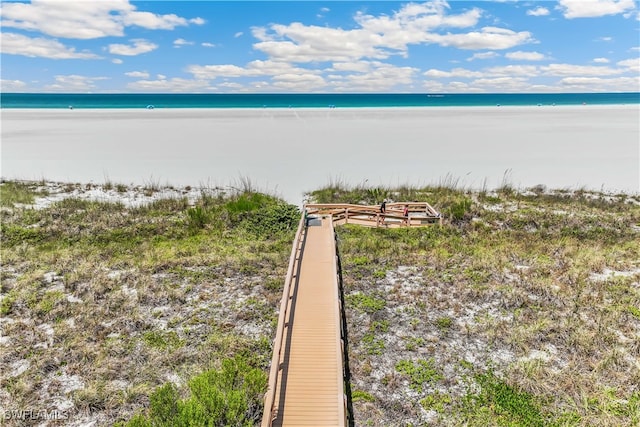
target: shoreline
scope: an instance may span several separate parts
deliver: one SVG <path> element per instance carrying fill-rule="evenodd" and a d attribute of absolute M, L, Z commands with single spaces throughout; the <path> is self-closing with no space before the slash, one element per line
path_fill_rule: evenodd
<path fill-rule="evenodd" d="M 638 149 L 640 104 L 628 105 L 452 107 L 343 108 L 177 109 L 2 109 L 2 177 L 6 179 L 47 180 L 66 182 L 116 182 L 125 184 L 168 183 L 177 186 L 191 185 L 226 186 L 235 179 L 247 177 L 260 189 L 297 204 L 305 193 L 335 181 L 356 185 L 396 187 L 402 185 L 423 186 L 453 179 L 463 188 L 496 188 L 505 183 L 519 189 L 542 185 L 551 188 L 581 188 L 634 194 L 640 191 L 640 171 Z"/>
<path fill-rule="evenodd" d="M 574 108 L 579 109 L 590 108 L 623 109 L 631 108 L 640 109 L 640 103 L 608 104 L 542 104 L 512 105 L 507 104 L 491 105 L 472 105 L 464 106 L 460 105 L 442 106 L 361 106 L 306 107 L 294 106 L 282 107 L 276 106 L 254 107 L 169 107 L 155 106 L 149 109 L 143 106 L 134 108 L 130 107 L 70 107 L 36 107 L 30 108 L 22 107 L 18 108 L 8 107 L 1 107 L 0 112 L 18 112 L 55 111 L 121 111 L 136 112 L 147 111 L 151 112 L 164 111 L 245 111 L 251 112 L 274 111 L 287 111 L 291 110 L 320 112 L 335 111 L 391 111 L 406 110 L 410 111 L 453 110 L 471 110 L 476 109 L 480 110 L 491 109 L 518 109 L 550 107 L 560 109 L 569 109 Z"/>

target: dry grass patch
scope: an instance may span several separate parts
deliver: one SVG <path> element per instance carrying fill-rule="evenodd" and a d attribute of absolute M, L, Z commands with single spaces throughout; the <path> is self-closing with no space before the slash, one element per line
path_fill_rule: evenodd
<path fill-rule="evenodd" d="M 427 201 L 446 214 L 446 226 L 406 230 L 378 230 L 345 226 L 338 229 L 346 299 L 352 388 L 368 398 L 354 399 L 356 425 L 505 425 L 630 426 L 640 424 L 640 352 L 640 261 L 640 206 L 633 197 L 585 192 L 518 191 L 514 189 L 477 193 L 458 189 L 427 188 L 404 192 L 410 200 Z M 338 201 L 374 203 L 361 189 L 351 195 L 347 189 L 331 188 Z M 367 311 L 356 301 L 378 300 L 380 309 Z M 414 380 L 412 375 L 422 379 L 420 362 L 429 364 L 429 380 Z"/>
<path fill-rule="evenodd" d="M 223 360 L 241 357 L 253 368 L 265 373 L 271 356 L 271 342 L 281 289 L 273 283 L 284 278 L 291 241 L 299 216 L 297 209 L 270 196 L 236 193 L 217 197 L 207 190 L 191 201 L 183 198 L 161 199 L 164 190 L 151 183 L 139 197 L 157 197 L 147 205 L 134 205 L 116 200 L 101 201 L 85 197 L 81 191 L 98 191 L 76 186 L 46 186 L 58 198 L 40 206 L 35 195 L 31 206 L 16 206 L 2 210 L 0 337 L 0 411 L 46 411 L 39 414 L 58 412 L 66 418 L 60 422 L 106 425 L 125 420 L 150 408 L 150 398 L 163 384 L 173 384 L 180 393 L 185 392 L 192 377 L 219 368 Z M 100 194 L 121 194 L 124 201 L 135 193 L 131 189 L 100 187 Z M 203 214 L 202 222 L 189 214 L 195 205 Z M 6 420 L 6 425 L 21 425 L 20 419 Z M 65 199 L 63 190 L 72 191 Z M 258 408 L 251 406 L 252 417 Z"/>

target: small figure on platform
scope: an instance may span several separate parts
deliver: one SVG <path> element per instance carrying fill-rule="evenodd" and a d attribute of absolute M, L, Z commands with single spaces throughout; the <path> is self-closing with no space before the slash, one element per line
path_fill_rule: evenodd
<path fill-rule="evenodd" d="M 387 201 L 388 200 L 384 199 L 381 204 L 380 207 L 380 212 L 377 216 L 377 226 L 381 226 L 380 225 L 384 226 L 385 224 L 386 205 Z"/>
<path fill-rule="evenodd" d="M 408 204 L 404 206 L 403 215 L 405 218 L 405 220 L 404 220 L 407 226 L 409 225 L 409 208 Z"/>

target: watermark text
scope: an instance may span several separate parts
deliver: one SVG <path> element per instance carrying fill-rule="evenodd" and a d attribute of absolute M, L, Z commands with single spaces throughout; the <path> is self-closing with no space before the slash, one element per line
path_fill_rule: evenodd
<path fill-rule="evenodd" d="M 15 410 L 5 410 L 0 414 L 4 420 L 20 420 L 24 421 L 29 420 L 33 421 L 56 420 L 64 420 L 68 419 L 68 413 L 64 411 L 52 410 L 17 409 Z"/>

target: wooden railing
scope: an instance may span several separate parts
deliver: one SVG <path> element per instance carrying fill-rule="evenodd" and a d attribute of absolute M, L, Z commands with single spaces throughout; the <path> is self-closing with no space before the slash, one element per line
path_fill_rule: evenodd
<path fill-rule="evenodd" d="M 304 235 L 306 228 L 306 212 L 303 211 L 293 243 L 289 261 L 289 265 L 285 280 L 278 321 L 276 336 L 274 340 L 273 353 L 269 377 L 268 387 L 265 397 L 264 413 L 269 416 L 263 416 L 262 425 L 264 427 L 270 426 L 275 416 L 275 396 L 284 346 L 285 328 L 287 324 L 286 320 L 289 314 L 291 307 L 291 286 L 296 276 L 296 271 L 300 262 L 302 254 L 302 247 L 304 240 Z"/>
<path fill-rule="evenodd" d="M 386 204 L 386 209 L 383 213 L 379 205 L 333 204 L 306 204 L 305 209 L 308 215 L 318 214 L 319 215 L 332 215 L 334 223 L 339 225 L 350 223 L 366 226 L 375 227 L 383 227 L 390 228 L 412 226 L 422 226 L 430 224 L 438 224 L 442 225 L 442 215 L 432 207 L 429 203 L 423 202 L 405 202 L 403 203 L 390 203 Z M 408 213 L 405 215 L 405 208 Z"/>
<path fill-rule="evenodd" d="M 334 315 L 336 320 L 340 325 L 336 339 L 336 348 L 339 352 L 339 368 L 337 371 L 338 378 L 336 379 L 339 384 L 342 384 L 344 390 L 346 389 L 345 380 L 347 377 L 345 369 L 346 364 L 345 357 L 345 330 L 343 329 L 342 316 L 343 312 L 342 299 L 338 297 Z M 332 221 L 330 224 L 331 230 L 331 234 L 334 238 L 332 249 L 332 257 L 335 262 L 331 263 L 332 274 L 335 279 L 335 286 L 339 297 L 340 278 L 338 270 L 338 264 L 339 266 L 337 243 L 335 239 L 335 232 Z M 338 419 L 340 423 L 337 427 L 342 427 L 347 426 L 350 415 L 348 411 L 347 395 L 343 393 L 340 397 L 342 398 L 342 405 L 339 405 L 338 410 L 339 410 Z"/>

